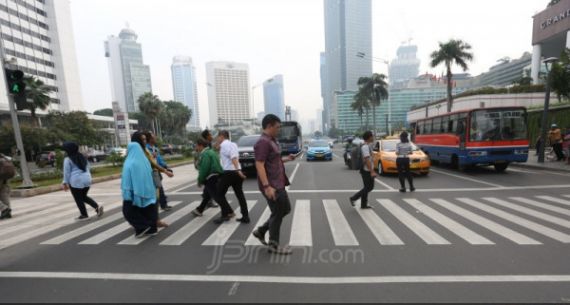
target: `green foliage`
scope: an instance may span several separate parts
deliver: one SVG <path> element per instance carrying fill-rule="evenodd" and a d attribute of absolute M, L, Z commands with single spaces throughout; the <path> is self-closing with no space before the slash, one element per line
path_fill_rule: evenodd
<path fill-rule="evenodd" d="M 58 171 L 63 172 L 64 162 L 65 156 L 64 152 L 58 149 L 55 152 L 55 167 L 57 170 Z"/>
<path fill-rule="evenodd" d="M 49 131 L 58 142 L 71 141 L 78 143 L 80 145 L 89 145 L 89 146 L 101 144 L 103 141 L 102 134 L 95 129 L 92 123 L 88 118 L 85 112 L 75 111 L 65 113 L 56 111 L 51 111 L 45 118 L 45 125 Z"/>
<path fill-rule="evenodd" d="M 160 99 L 155 95 L 150 92 L 147 92 L 139 97 L 138 102 L 140 111 L 141 111 L 151 124 L 153 133 L 155 134 L 159 134 L 156 122 L 160 113 L 163 111 L 164 106 Z"/>
<path fill-rule="evenodd" d="M 371 77 L 360 77 L 357 83 L 359 87 L 358 97 L 355 96 L 355 104 L 353 108 L 361 115 L 362 111 L 360 110 L 361 106 L 366 109 L 367 115 L 367 122 L 366 126 L 368 126 L 368 109 L 366 105 L 372 108 L 374 130 L 376 127 L 376 113 L 375 108 L 380 106 L 382 100 L 388 100 L 388 85 L 386 82 L 386 75 L 374 73 Z M 366 101 L 362 100 L 366 98 Z"/>
<path fill-rule="evenodd" d="M 564 130 L 565 129 L 570 128 L 570 107 L 562 107 L 560 108 L 550 109 L 548 117 L 547 126 L 549 126 L 553 123 L 555 123 Z M 530 144 L 533 148 L 540 133 L 541 131 L 541 125 L 543 110 L 539 110 L 537 111 L 530 111 L 528 114 L 528 127 Z"/>
<path fill-rule="evenodd" d="M 26 125 L 21 125 L 20 129 L 24 146 L 24 150 L 28 153 L 32 151 L 39 151 L 46 145 L 54 140 L 54 136 L 48 130 L 40 128 L 36 128 Z M 14 131 L 11 126 L 6 126 L 1 128 L 0 129 L 0 152 L 9 155 L 11 154 L 12 149 L 16 147 L 16 144 L 14 135 Z"/>
<path fill-rule="evenodd" d="M 163 108 L 158 117 L 162 135 L 175 136 L 181 136 L 185 133 L 187 124 L 191 118 L 192 114 L 191 110 L 185 105 L 179 102 L 171 101 L 166 101 Z"/>
<path fill-rule="evenodd" d="M 126 158 L 122 156 L 116 152 L 112 152 L 106 159 L 106 162 L 111 163 L 113 167 L 118 166 L 122 166 L 123 163 L 125 159 Z"/>
<path fill-rule="evenodd" d="M 106 109 L 101 109 L 94 111 L 93 115 L 98 115 L 102 116 L 113 117 L 113 110 L 110 108 L 104 108 Z"/>
<path fill-rule="evenodd" d="M 554 63 L 551 68 L 552 70 L 550 73 L 551 77 L 550 82 L 552 90 L 556 93 L 559 101 L 563 98 L 570 99 L 570 49 L 566 48 L 562 53 L 559 61 Z"/>
<path fill-rule="evenodd" d="M 39 125 L 37 120 L 36 113 L 36 109 L 46 110 L 53 101 L 53 100 L 49 95 L 54 92 L 54 88 L 50 86 L 45 85 L 42 81 L 32 76 L 24 77 L 24 83 L 26 84 L 25 93 L 26 98 L 28 102 L 26 104 L 26 108 L 30 110 L 33 121 L 36 126 Z"/>

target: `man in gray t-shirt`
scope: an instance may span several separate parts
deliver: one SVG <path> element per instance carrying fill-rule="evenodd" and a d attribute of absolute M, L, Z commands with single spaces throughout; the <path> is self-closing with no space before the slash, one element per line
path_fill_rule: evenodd
<path fill-rule="evenodd" d="M 349 198 L 351 205 L 354 206 L 356 200 L 361 199 L 361 209 L 367 209 L 371 208 L 368 204 L 368 193 L 372 191 L 374 187 L 374 180 L 376 176 L 376 171 L 375 173 L 370 146 L 374 139 L 373 135 L 371 131 L 366 131 L 363 136 L 365 143 L 361 148 L 361 152 L 363 165 L 360 171 L 364 185 L 363 189 L 356 193 L 356 194 Z"/>

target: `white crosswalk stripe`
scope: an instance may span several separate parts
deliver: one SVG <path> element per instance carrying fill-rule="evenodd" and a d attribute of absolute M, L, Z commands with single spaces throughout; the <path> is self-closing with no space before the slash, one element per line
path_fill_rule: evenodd
<path fill-rule="evenodd" d="M 570 206 L 570 200 L 568 200 L 557 198 L 550 196 L 536 196 L 536 198 L 553 202 L 565 205 Z"/>
<path fill-rule="evenodd" d="M 130 229 L 131 227 L 129 223 L 125 222 L 111 228 L 83 241 L 79 242 L 79 244 L 84 245 L 96 245 L 101 243 L 121 233 Z M 174 207 L 181 203 L 180 201 L 170 203 L 171 206 Z"/>
<path fill-rule="evenodd" d="M 413 207 L 421 212 L 425 215 L 438 223 L 469 243 L 475 245 L 490 245 L 494 243 L 488 239 L 478 234 L 459 223 L 444 215 L 428 206 L 416 199 L 405 199 L 403 200 Z"/>
<path fill-rule="evenodd" d="M 557 231 L 542 225 L 535 222 L 530 221 L 524 218 L 508 213 L 496 208 L 494 208 L 483 203 L 469 198 L 457 198 L 457 200 L 476 208 L 487 212 L 493 215 L 514 223 L 518 225 L 541 234 L 548 237 L 559 241 L 565 243 L 570 243 L 570 235 Z"/>
<path fill-rule="evenodd" d="M 508 208 L 533 217 L 541 219 L 545 221 L 553 223 L 563 227 L 570 228 L 570 221 L 566 220 L 562 218 L 553 216 L 531 209 L 500 199 L 496 198 L 483 198 L 483 199 L 504 207 Z"/>
<path fill-rule="evenodd" d="M 252 235 L 253 231 L 254 230 L 261 226 L 269 219 L 271 212 L 270 208 L 267 206 L 264 210 L 264 211 L 260 217 L 256 225 L 252 231 L 249 235 L 247 241 L 246 239 L 245 245 L 248 246 L 261 245 L 260 241 Z"/>
<path fill-rule="evenodd" d="M 165 218 L 161 219 L 164 223 L 170 224 L 174 223 L 190 213 L 190 212 L 200 204 L 196 201 L 189 204 L 181 209 L 176 211 Z M 137 238 L 133 235 L 118 243 L 121 245 L 137 245 L 145 241 L 150 236 L 145 236 L 141 238 Z M 170 205 L 174 207 L 174 204 L 178 204 L 181 202 L 171 202 Z M 158 228 L 159 232 L 164 230 L 166 228 Z"/>
<path fill-rule="evenodd" d="M 378 202 L 385 207 L 388 211 L 417 235 L 425 242 L 429 245 L 448 245 L 451 243 L 428 227 L 422 222 L 415 218 L 403 209 L 397 205 L 391 200 L 385 199 L 378 199 Z"/>
<path fill-rule="evenodd" d="M 210 235 L 210 237 L 203 242 L 202 245 L 207 246 L 220 246 L 226 244 L 236 230 L 237 230 L 241 223 L 236 221 L 223 222 L 218 228 L 217 228 L 215 232 Z M 257 201 L 247 201 L 248 207 L 248 212 L 256 205 Z M 236 215 L 240 213 L 240 208 L 237 208 L 235 211 Z"/>
<path fill-rule="evenodd" d="M 355 208 L 355 210 L 365 223 L 372 232 L 378 241 L 383 245 L 404 245 L 403 241 L 399 238 L 385 222 L 371 209 L 365 209 Z"/>
<path fill-rule="evenodd" d="M 312 246 L 312 236 L 311 217 L 310 200 L 297 200 L 295 206 L 291 233 L 289 245 L 292 246 Z"/>
<path fill-rule="evenodd" d="M 325 211 L 327 218 L 333 237 L 336 246 L 358 246 L 359 243 L 355 236 L 344 215 L 342 212 L 337 200 L 323 200 Z"/>
<path fill-rule="evenodd" d="M 497 223 L 487 219 L 472 212 L 460 207 L 446 200 L 437 198 L 435 199 L 429 199 L 433 202 L 475 223 L 484 227 L 489 230 L 514 242 L 521 245 L 537 245 L 542 243 L 508 228 Z"/>
<path fill-rule="evenodd" d="M 211 221 L 215 216 L 219 214 L 220 209 L 216 208 L 209 208 L 204 211 L 202 216 L 195 218 L 178 230 L 170 235 L 164 240 L 159 244 L 162 245 L 173 246 L 177 246 L 181 245 L 207 223 Z"/>
<path fill-rule="evenodd" d="M 547 210 L 559 213 L 565 215 L 570 216 L 570 210 L 562 208 L 541 202 L 536 201 L 531 199 L 520 197 L 510 197 L 509 199 L 521 202 L 530 205 L 541 208 Z"/>
<path fill-rule="evenodd" d="M 79 212 L 75 204 L 71 205 L 67 204 L 66 205 L 38 211 L 38 212 L 28 214 L 18 217 L 13 216 L 13 218 L 4 220 L 2 222 L 0 225 L 0 231 L 4 233 L 6 232 L 6 230 L 20 226 L 23 228 L 27 227 L 27 224 L 33 221 L 40 220 L 45 220 L 47 216 L 58 215 L 65 211 L 75 211 L 79 216 Z M 48 219 L 52 217 L 47 217 Z"/>

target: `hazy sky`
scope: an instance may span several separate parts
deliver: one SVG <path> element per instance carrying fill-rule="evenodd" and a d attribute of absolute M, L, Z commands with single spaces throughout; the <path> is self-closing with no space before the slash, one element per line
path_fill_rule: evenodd
<path fill-rule="evenodd" d="M 320 96 L 319 53 L 324 50 L 323 0 L 70 0 L 84 103 L 87 111 L 111 107 L 111 91 L 107 61 L 104 55 L 103 43 L 109 35 L 117 35 L 127 22 L 138 35 L 138 42 L 142 43 L 144 63 L 150 65 L 153 91 L 163 100 L 173 99 L 170 67 L 173 55 L 190 55 L 196 67 L 202 124 L 206 123 L 208 116 L 205 63 L 209 61 L 232 61 L 248 63 L 250 68 L 250 80 L 253 87 L 276 74 L 284 74 L 285 103 L 299 110 L 302 119 L 313 119 L 317 108 L 322 108 L 322 100 Z M 411 0 L 405 1 L 373 0 L 373 56 L 388 59 L 394 58 L 399 45 L 410 38 L 419 47 L 420 73 L 433 72 L 440 75 L 444 68 L 428 68 L 429 54 L 438 47 L 438 42 L 454 38 L 461 39 L 472 44 L 475 59 L 468 70 L 473 76 L 485 71 L 503 57 L 519 58 L 524 51 L 531 51 L 532 16 L 546 7 L 548 0 L 523 1 L 517 0 L 484 0 L 476 1 L 454 0 Z M 261 111 L 263 105 L 262 87 L 255 89 L 255 112 Z M 387 73 L 386 64 L 375 63 L 374 72 Z"/>

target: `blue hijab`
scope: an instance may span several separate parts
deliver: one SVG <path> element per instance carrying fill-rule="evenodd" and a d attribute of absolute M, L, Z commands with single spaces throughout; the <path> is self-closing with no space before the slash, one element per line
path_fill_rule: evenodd
<path fill-rule="evenodd" d="M 127 152 L 127 157 L 123 166 L 121 186 L 123 198 L 126 201 L 132 201 L 134 206 L 143 208 L 156 203 L 156 189 L 153 181 L 151 165 L 141 147 L 139 143 L 132 142 L 128 145 Z"/>

